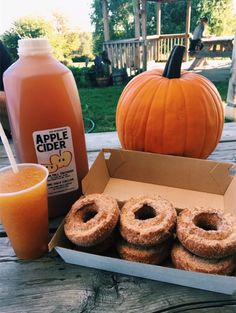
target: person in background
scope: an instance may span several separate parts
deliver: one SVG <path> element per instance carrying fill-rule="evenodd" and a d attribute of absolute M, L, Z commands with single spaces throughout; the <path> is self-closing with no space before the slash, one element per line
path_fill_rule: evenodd
<path fill-rule="evenodd" d="M 189 52 L 194 52 L 203 48 L 202 38 L 204 37 L 203 34 L 205 29 L 208 24 L 208 18 L 206 17 L 202 17 L 199 23 L 194 30 L 192 39 L 190 39 L 190 45 Z"/>
<path fill-rule="evenodd" d="M 8 137 L 10 137 L 10 127 L 8 118 L 7 114 L 6 103 L 6 99 L 4 90 L 3 79 L 3 74 L 6 69 L 12 64 L 12 60 L 10 55 L 4 45 L 0 39 L 0 120 L 5 131 Z"/>

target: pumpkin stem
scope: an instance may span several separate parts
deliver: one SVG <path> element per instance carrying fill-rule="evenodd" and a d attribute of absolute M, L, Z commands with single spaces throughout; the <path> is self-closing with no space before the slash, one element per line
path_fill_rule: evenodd
<path fill-rule="evenodd" d="M 162 76 L 170 79 L 175 78 L 180 78 L 181 74 L 181 68 L 183 57 L 185 50 L 185 46 L 177 45 L 175 46 L 174 46 L 171 52 L 164 69 Z"/>

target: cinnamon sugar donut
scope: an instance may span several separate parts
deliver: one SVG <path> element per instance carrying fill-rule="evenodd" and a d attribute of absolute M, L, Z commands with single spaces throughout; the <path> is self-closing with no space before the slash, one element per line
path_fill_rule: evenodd
<path fill-rule="evenodd" d="M 234 257 L 230 256 L 222 259 L 207 259 L 199 257 L 193 254 L 186 249 L 180 244 L 175 244 L 172 249 L 171 254 L 172 262 L 176 268 L 185 270 L 190 271 L 201 272 L 211 274 L 230 275 L 234 272 L 235 264 Z"/>
<path fill-rule="evenodd" d="M 75 202 L 66 217 L 64 227 L 65 233 L 69 240 L 75 244 L 80 246 L 87 247 L 92 246 L 98 244 L 107 238 L 111 234 L 115 227 L 118 221 L 119 217 L 119 209 L 117 203 L 114 199 L 109 196 L 100 194 L 92 194 L 81 198 Z"/>
<path fill-rule="evenodd" d="M 236 251 L 236 224 L 232 216 L 224 214 L 218 210 L 211 208 L 204 208 L 199 207 L 192 209 L 186 209 L 179 214 L 177 221 L 177 236 L 184 247 L 193 253 L 201 257 L 217 259 L 225 257 L 234 254 Z"/>
<path fill-rule="evenodd" d="M 101 242 L 97 244 L 91 246 L 87 246 L 85 247 L 76 245 L 76 250 L 89 253 L 98 254 L 102 254 L 109 249 L 114 245 L 115 245 L 116 239 L 117 238 L 116 227 L 111 234 Z"/>
<path fill-rule="evenodd" d="M 140 245 L 144 245 L 149 246 L 158 244 L 164 241 L 172 235 L 176 222 L 176 211 L 173 206 L 170 202 L 162 198 L 157 196 L 150 197 L 144 196 L 136 198 L 132 198 L 125 203 L 121 210 L 120 221 L 120 231 L 123 238 L 130 243 Z"/>
<path fill-rule="evenodd" d="M 121 239 L 117 244 L 117 250 L 121 258 L 131 261 L 134 261 L 142 263 L 155 264 L 159 264 L 163 262 L 170 254 L 171 240 L 168 240 L 160 244 L 153 246 L 147 247 L 138 245 L 134 245 L 127 242 L 123 239 Z"/>

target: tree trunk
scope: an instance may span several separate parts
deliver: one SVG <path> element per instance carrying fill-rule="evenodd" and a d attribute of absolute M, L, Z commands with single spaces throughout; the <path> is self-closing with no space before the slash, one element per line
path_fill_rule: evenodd
<path fill-rule="evenodd" d="M 107 0 L 102 0 L 102 7 L 103 17 L 104 33 L 104 40 L 106 41 L 110 40 L 109 27 L 108 11 L 108 7 Z"/>
<path fill-rule="evenodd" d="M 147 22 L 147 1 L 145 0 L 141 0 L 142 6 L 142 36 L 143 40 L 146 40 L 147 34 L 146 26 Z"/>
<path fill-rule="evenodd" d="M 135 38 L 140 38 L 140 15 L 139 17 L 140 9 L 140 4 L 139 0 L 133 0 L 133 9 L 134 13 L 135 27 Z"/>

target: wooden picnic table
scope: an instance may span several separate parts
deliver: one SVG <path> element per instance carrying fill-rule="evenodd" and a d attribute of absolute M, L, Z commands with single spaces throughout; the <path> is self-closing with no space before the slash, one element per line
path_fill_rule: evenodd
<path fill-rule="evenodd" d="M 17 259 L 2 226 L 0 226 L 0 313 L 8 313 L 45 312 L 49 313 L 54 312 L 58 313 L 63 312 L 146 312 L 176 312 L 214 313 L 218 312 L 231 313 L 236 312 L 236 295 L 231 296 L 195 289 L 144 279 L 72 265 L 63 262 L 56 252 L 49 253 L 43 257 L 34 261 L 22 261 Z M 226 123 L 220 143 L 209 159 L 224 161 L 236 162 L 236 123 Z M 119 143 L 116 133 L 87 134 L 86 137 L 88 154 L 90 166 L 102 147 L 118 147 Z M 4 150 L 0 144 L 0 168 L 8 163 Z M 53 233 L 62 219 L 58 218 L 50 221 L 50 232 Z"/>
<path fill-rule="evenodd" d="M 233 42 L 234 36 L 227 36 L 225 37 L 217 37 L 203 38 L 202 40 L 204 47 L 200 50 L 193 53 L 195 54 L 189 54 L 195 58 L 189 68 L 189 70 L 193 70 L 196 67 L 200 67 L 204 63 L 206 58 L 214 58 L 218 57 L 223 58 L 227 57 L 232 58 Z"/>

